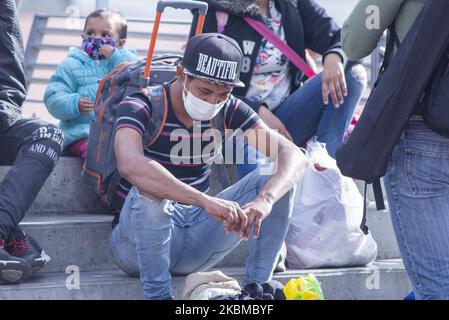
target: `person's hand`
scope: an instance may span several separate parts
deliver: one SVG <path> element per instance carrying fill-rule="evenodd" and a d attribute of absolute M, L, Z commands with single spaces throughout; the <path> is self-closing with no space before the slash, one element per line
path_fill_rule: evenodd
<path fill-rule="evenodd" d="M 344 103 L 344 99 L 347 95 L 347 87 L 345 77 L 344 67 L 340 55 L 335 53 L 330 53 L 325 56 L 322 77 L 322 91 L 323 103 L 328 106 L 329 100 L 329 94 L 331 97 L 334 105 L 337 109 Z"/>
<path fill-rule="evenodd" d="M 110 45 L 106 44 L 100 47 L 99 54 L 107 58 L 110 58 L 114 52 L 115 48 Z"/>
<path fill-rule="evenodd" d="M 81 114 L 86 115 L 87 115 L 94 110 L 94 105 L 91 103 L 90 98 L 86 97 L 87 98 L 80 98 L 78 101 L 78 108 Z"/>
<path fill-rule="evenodd" d="M 235 232 L 242 236 L 247 225 L 248 220 L 246 215 L 240 207 L 238 203 L 214 197 L 206 196 L 206 199 L 204 205 L 202 205 L 203 209 L 207 211 L 213 218 L 223 223 L 224 227 L 227 232 Z"/>
<path fill-rule="evenodd" d="M 244 232 L 244 239 L 248 241 L 251 227 L 254 223 L 254 227 L 253 234 L 254 238 L 257 239 L 259 235 L 262 221 L 270 214 L 273 206 L 272 202 L 262 198 L 257 197 L 257 198 L 243 206 L 242 208 L 244 212 L 248 218 L 247 226 Z"/>
<path fill-rule="evenodd" d="M 293 141 L 292 137 L 284 125 L 279 118 L 270 111 L 266 106 L 262 105 L 259 110 L 259 115 L 261 119 L 265 122 L 265 124 L 272 129 L 277 130 L 281 135 L 285 136 L 288 140 Z"/>

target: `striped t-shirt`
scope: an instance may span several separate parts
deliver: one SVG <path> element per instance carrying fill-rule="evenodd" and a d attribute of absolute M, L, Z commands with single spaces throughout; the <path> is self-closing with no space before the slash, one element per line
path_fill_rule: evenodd
<path fill-rule="evenodd" d="M 214 155 L 214 142 L 215 135 L 211 133 L 211 121 L 194 121 L 193 128 L 188 128 L 178 119 L 173 110 L 170 98 L 170 86 L 166 84 L 168 109 L 165 125 L 156 141 L 151 146 L 143 148 L 145 156 L 158 162 L 179 180 L 203 192 L 208 192 L 209 182 L 208 178 L 210 173 Z M 117 131 L 123 128 L 130 128 L 136 130 L 142 137 L 150 124 L 150 119 L 152 112 L 152 106 L 147 96 L 142 92 L 136 92 L 125 98 L 119 105 L 116 126 Z M 243 132 L 249 129 L 257 127 L 262 119 L 244 102 L 231 95 L 224 108 L 224 123 L 227 130 L 234 130 L 239 129 Z M 116 193 L 124 200 L 132 185 L 123 178 Z"/>

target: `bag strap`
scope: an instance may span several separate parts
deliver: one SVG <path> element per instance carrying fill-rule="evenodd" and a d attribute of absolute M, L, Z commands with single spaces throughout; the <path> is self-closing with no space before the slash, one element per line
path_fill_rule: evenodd
<path fill-rule="evenodd" d="M 381 183 L 379 178 L 372 182 L 374 194 L 376 205 L 377 210 L 384 210 L 385 208 L 385 203 L 383 195 Z"/>
<path fill-rule="evenodd" d="M 281 39 L 271 30 L 263 23 L 249 17 L 244 17 L 244 20 L 254 29 L 279 49 L 293 64 L 309 78 L 313 78 L 316 74 L 307 63 L 303 58 L 302 58 Z"/>
<path fill-rule="evenodd" d="M 378 211 L 386 209 L 385 208 L 385 204 L 380 179 L 378 179 L 372 182 L 372 183 L 374 194 L 376 204 L 376 208 Z M 366 236 L 367 235 L 369 231 L 367 224 L 366 226 L 367 208 L 367 186 L 368 184 L 365 180 L 364 193 L 364 199 L 363 216 L 362 221 L 360 227 Z"/>
<path fill-rule="evenodd" d="M 374 84 L 374 87 L 376 87 L 381 78 L 382 75 L 390 63 L 395 53 L 395 49 L 400 47 L 400 43 L 396 30 L 396 20 L 394 20 L 390 25 L 388 28 L 389 34 L 387 40 L 383 61 L 379 71 L 379 75 Z"/>
<path fill-rule="evenodd" d="M 157 140 L 165 125 L 166 120 L 168 111 L 168 101 L 167 99 L 165 85 L 158 86 L 148 87 L 143 89 L 148 97 L 151 103 L 152 109 L 151 119 L 150 120 L 151 122 L 148 134 L 145 135 L 144 144 L 145 147 L 151 146 Z"/>
<path fill-rule="evenodd" d="M 218 130 L 225 141 L 226 141 L 225 122 L 224 107 L 211 121 L 211 126 L 213 130 L 213 134 L 215 131 L 214 129 Z M 231 185 L 231 180 L 228 172 L 224 163 L 219 164 L 213 164 L 214 168 L 217 172 L 219 181 L 224 190 Z M 218 141 L 217 137 L 214 134 L 214 142 L 215 148 L 214 152 L 219 154 L 214 156 L 219 156 L 223 161 L 222 146 L 222 141 Z"/>
<path fill-rule="evenodd" d="M 368 226 L 366 225 L 367 207 L 367 187 L 368 183 L 366 182 L 365 181 L 364 192 L 364 200 L 363 211 L 363 215 L 361 223 L 360 228 L 366 236 L 369 232 Z"/>

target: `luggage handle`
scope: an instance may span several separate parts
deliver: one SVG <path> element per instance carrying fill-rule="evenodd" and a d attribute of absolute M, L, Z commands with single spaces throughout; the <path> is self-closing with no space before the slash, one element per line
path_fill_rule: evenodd
<path fill-rule="evenodd" d="M 198 1 L 189 1 L 183 0 L 185 1 L 173 0 L 160 0 L 157 5 L 157 12 L 161 12 L 162 13 L 165 9 L 166 7 L 170 7 L 176 9 L 181 9 L 198 10 L 200 15 L 206 15 L 207 13 L 208 8 L 208 4 L 204 2 Z"/>
<path fill-rule="evenodd" d="M 188 9 L 192 10 L 197 9 L 199 12 L 199 16 L 196 30 L 195 35 L 201 34 L 203 29 L 206 13 L 207 15 L 208 4 L 204 2 L 187 0 L 182 1 L 180 0 L 176 1 L 172 0 L 159 0 L 157 6 L 155 22 L 154 22 L 152 35 L 150 44 L 147 56 L 145 68 L 144 73 L 144 78 L 149 80 L 150 74 L 150 70 L 153 57 L 155 49 L 155 45 L 159 28 L 162 13 L 167 7 L 171 7 L 177 9 Z"/>

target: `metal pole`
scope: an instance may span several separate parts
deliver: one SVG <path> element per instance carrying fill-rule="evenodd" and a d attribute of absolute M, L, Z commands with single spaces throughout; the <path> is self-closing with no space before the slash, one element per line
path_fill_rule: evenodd
<path fill-rule="evenodd" d="M 96 0 L 96 9 L 105 8 L 107 8 L 109 5 L 109 0 Z"/>

